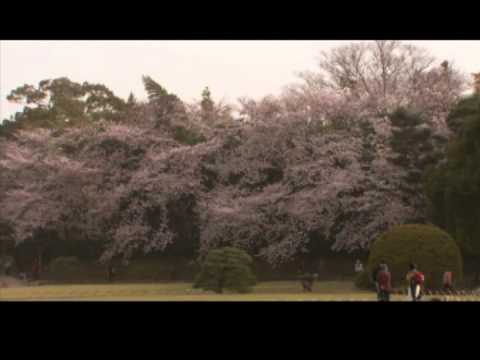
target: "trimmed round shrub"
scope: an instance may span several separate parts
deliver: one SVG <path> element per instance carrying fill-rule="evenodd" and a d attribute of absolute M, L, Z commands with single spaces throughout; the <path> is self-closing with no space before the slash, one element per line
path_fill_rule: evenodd
<path fill-rule="evenodd" d="M 382 260 L 386 261 L 392 276 L 392 286 L 396 287 L 406 285 L 405 276 L 409 269 L 409 264 L 413 262 L 417 265 L 417 269 L 425 274 L 425 287 L 430 288 L 439 288 L 442 284 L 442 279 L 444 271 L 452 271 L 456 282 L 463 281 L 463 264 L 460 250 L 455 242 L 448 233 L 432 225 L 420 225 L 412 224 L 396 226 L 383 234 L 372 244 L 366 270 L 366 274 L 362 276 L 362 281 L 358 280 L 357 285 L 361 285 L 371 283 L 370 277 L 373 270 Z"/>
<path fill-rule="evenodd" d="M 232 247 L 227 247 L 216 249 L 209 252 L 194 283 L 194 288 L 200 288 L 204 290 L 209 290 L 218 293 L 222 293 L 224 289 L 244 293 L 250 292 L 256 283 L 256 279 L 252 271 L 252 258 L 244 251 L 240 249 Z"/>

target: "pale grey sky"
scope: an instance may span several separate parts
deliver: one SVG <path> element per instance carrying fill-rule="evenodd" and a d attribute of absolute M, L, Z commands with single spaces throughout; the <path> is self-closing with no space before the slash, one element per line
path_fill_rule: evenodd
<path fill-rule="evenodd" d="M 119 96 L 126 98 L 131 90 L 140 99 L 146 98 L 141 79 L 141 75 L 149 75 L 168 89 L 187 101 L 198 99 L 203 88 L 209 86 L 214 98 L 235 101 L 238 97 L 247 95 L 255 98 L 270 94 L 276 94 L 286 85 L 296 80 L 295 72 L 315 69 L 317 56 L 321 51 L 350 41 L 0 41 L 0 119 L 4 119 L 19 110 L 18 106 L 8 103 L 5 98 L 11 90 L 26 83 L 37 85 L 40 80 L 66 76 L 77 82 L 87 81 L 105 84 Z M 413 44 L 425 47 L 439 60 L 452 60 L 465 73 L 480 71 L 480 41 L 408 41 Z"/>

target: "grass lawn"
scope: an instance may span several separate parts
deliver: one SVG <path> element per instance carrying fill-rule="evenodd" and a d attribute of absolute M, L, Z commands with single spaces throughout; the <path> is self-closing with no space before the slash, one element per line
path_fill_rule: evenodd
<path fill-rule="evenodd" d="M 357 290 L 351 281 L 316 282 L 313 293 L 303 293 L 298 282 L 289 281 L 261 282 L 254 289 L 253 293 L 247 294 L 240 294 L 230 293 L 218 294 L 191 289 L 191 284 L 178 282 L 172 283 L 124 284 L 65 285 L 47 285 L 4 288 L 0 289 L 0 300 L 21 300 L 25 301 L 34 300 L 113 301 L 235 301 L 376 301 L 376 295 L 372 292 Z M 391 300 L 406 301 L 406 296 L 394 295 Z M 480 300 L 480 297 L 469 296 L 456 299 L 469 300 Z M 452 296 L 449 300 L 457 300 Z"/>

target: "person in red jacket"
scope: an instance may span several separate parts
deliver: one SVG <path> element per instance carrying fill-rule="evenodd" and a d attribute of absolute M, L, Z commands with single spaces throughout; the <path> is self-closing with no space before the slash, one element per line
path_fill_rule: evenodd
<path fill-rule="evenodd" d="M 390 301 L 390 293 L 392 292 L 391 279 L 391 275 L 386 264 L 382 264 L 380 267 L 380 271 L 378 272 L 377 277 L 378 289 L 379 293 L 378 295 L 379 301 Z"/>
<path fill-rule="evenodd" d="M 423 273 L 417 270 L 416 264 L 411 263 L 409 272 L 407 274 L 406 279 L 408 283 L 410 297 L 411 297 L 412 301 L 420 301 L 423 295 L 424 287 L 425 277 Z"/>

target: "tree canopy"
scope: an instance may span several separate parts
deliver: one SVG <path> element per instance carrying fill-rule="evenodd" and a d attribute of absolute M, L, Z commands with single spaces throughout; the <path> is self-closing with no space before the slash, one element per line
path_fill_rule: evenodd
<path fill-rule="evenodd" d="M 93 121 L 106 120 L 115 120 L 125 108 L 125 102 L 105 86 L 100 84 L 92 84 L 85 82 L 81 85 L 65 77 L 51 80 L 40 81 L 37 87 L 26 84 L 15 89 L 7 96 L 7 100 L 16 103 L 25 105 L 23 111 L 17 113 L 8 125 L 14 129 L 57 128 L 73 127 Z"/>
<path fill-rule="evenodd" d="M 461 101 L 453 110 L 447 120 L 455 134 L 448 148 L 446 161 L 430 172 L 426 185 L 427 194 L 431 203 L 432 218 L 435 223 L 444 228 L 457 240 L 464 251 L 469 255 L 480 256 L 480 207 L 479 203 L 480 199 L 480 95 L 476 94 Z"/>
<path fill-rule="evenodd" d="M 233 106 L 214 101 L 206 88 L 201 100 L 192 104 L 184 102 L 150 77 L 143 78 L 149 101 L 137 101 L 132 94 L 125 103 L 103 85 L 77 84 L 65 78 L 43 81 L 36 87 L 26 85 L 13 91 L 8 98 L 13 101 L 23 101 L 26 106 L 13 123 L 19 126 L 0 139 L 0 219 L 11 224 L 16 243 L 32 241 L 43 231 L 53 231 L 60 240 L 74 237 L 101 244 L 101 259 L 177 249 L 203 257 L 212 249 L 227 245 L 241 248 L 275 265 L 326 247 L 336 251 L 352 251 L 368 248 L 380 233 L 397 224 L 427 221 L 421 175 L 417 176 L 425 166 L 439 164 L 444 156 L 436 151 L 455 130 L 447 125 L 447 113 L 458 101 L 464 85 L 459 73 L 449 64 L 435 65 L 423 51 L 395 42 L 375 42 L 336 49 L 326 56 L 320 73 L 306 76 L 279 95 L 256 99 L 243 98 L 237 108 L 239 119 L 232 114 Z M 465 146 L 471 154 L 476 145 L 473 137 Z M 417 141 L 408 146 L 402 141 L 411 136 Z"/>

